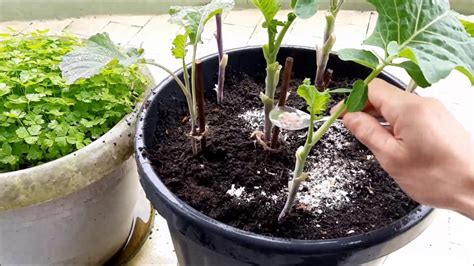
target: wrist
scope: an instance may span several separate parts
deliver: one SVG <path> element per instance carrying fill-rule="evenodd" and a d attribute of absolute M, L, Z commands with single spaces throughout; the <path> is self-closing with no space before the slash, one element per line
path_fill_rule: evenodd
<path fill-rule="evenodd" d="M 474 163 L 469 162 L 466 170 L 467 170 L 462 180 L 463 180 L 459 193 L 455 193 L 454 198 L 455 206 L 453 206 L 453 210 L 454 210 L 470 218 L 470 219 L 474 219 Z"/>

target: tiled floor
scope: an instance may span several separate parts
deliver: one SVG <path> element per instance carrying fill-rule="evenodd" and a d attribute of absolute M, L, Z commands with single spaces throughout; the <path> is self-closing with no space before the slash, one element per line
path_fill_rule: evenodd
<path fill-rule="evenodd" d="M 9 25 L 18 30 L 27 32 L 32 30 L 49 28 L 54 35 L 62 31 L 75 33 L 83 37 L 87 37 L 97 32 L 107 31 L 113 40 L 123 45 L 141 46 L 145 48 L 147 57 L 152 57 L 173 69 L 177 69 L 180 65 L 170 54 L 172 37 L 179 29 L 167 22 L 167 15 L 155 16 L 99 16 L 67 19 L 58 21 L 31 21 L 25 22 L 13 21 L 0 23 L 0 33 Z M 382 265 L 474 265 L 474 222 L 458 214 L 448 211 L 439 211 L 433 224 L 420 236 L 402 249 L 388 256 Z M 474 90 L 464 76 L 454 73 L 450 77 L 429 89 L 417 91 L 422 95 L 435 97 L 443 101 L 474 136 Z M 250 45 L 262 45 L 265 40 L 265 32 L 261 29 L 262 17 L 256 10 L 240 10 L 226 15 L 224 19 L 224 37 L 226 49 Z M 149 240 L 130 265 L 176 265 L 176 259 L 173 252 L 173 248 L 165 220 L 159 216 Z M 358 47 L 373 27 L 377 16 L 371 12 L 341 11 L 336 26 L 337 42 L 335 48 Z M 321 41 L 325 13 L 320 12 L 310 20 L 298 20 L 290 30 L 284 42 L 288 45 L 301 45 L 314 47 L 315 43 Z M 203 36 L 204 42 L 199 49 L 199 56 L 215 53 L 217 49 L 213 35 L 215 27 L 211 22 Z M 388 69 L 406 82 L 409 76 L 397 69 Z M 154 69 L 153 73 L 156 79 L 160 80 L 166 76 L 164 72 Z"/>

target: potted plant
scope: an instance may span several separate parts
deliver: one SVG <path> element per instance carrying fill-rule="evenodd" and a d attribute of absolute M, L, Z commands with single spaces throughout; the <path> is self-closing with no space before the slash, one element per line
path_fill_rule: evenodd
<path fill-rule="evenodd" d="M 345 49 L 335 55 L 330 53 L 336 37 L 333 32 L 334 21 L 343 1 L 332 1 L 327 21 L 325 41 L 317 56 L 314 49 L 280 46 L 285 30 L 302 9 L 309 17 L 317 8 L 316 1 L 291 1 L 292 11 L 285 22 L 274 19 L 281 6 L 277 0 L 253 0 L 254 4 L 262 11 L 270 41 L 263 47 L 251 47 L 229 51 L 224 98 L 216 101 L 211 93 L 220 61 L 218 56 L 207 57 L 192 63 L 161 83 L 143 106 L 137 126 L 135 149 L 141 182 L 149 198 L 162 216 L 166 217 L 180 265 L 283 265 L 356 264 L 372 262 L 398 249 L 413 239 L 427 227 L 431 218 L 432 209 L 418 204 L 407 197 L 380 167 L 370 152 L 350 135 L 337 119 L 343 112 L 362 110 L 367 100 L 367 84 L 377 76 L 403 89 L 408 87 L 382 70 L 389 65 L 405 68 L 412 78 L 408 91 L 417 86 L 424 87 L 445 77 L 455 68 L 473 80 L 472 56 L 466 52 L 472 50 L 473 42 L 445 1 L 414 0 L 388 3 L 380 0 L 370 0 L 379 13 L 376 29 L 366 43 L 383 49 L 382 56 L 367 50 Z M 324 116 L 330 95 L 349 93 L 343 104 L 331 116 Z M 189 25 L 201 25 L 200 12 L 185 13 L 194 15 L 182 20 L 187 33 L 192 31 Z M 275 101 L 279 72 L 285 61 L 285 71 L 278 107 Z M 195 71 L 191 93 L 183 83 L 189 80 L 188 70 Z M 179 51 L 185 51 L 187 38 L 182 38 Z M 203 93 L 209 96 L 206 102 L 201 101 Z M 316 72 L 315 85 L 309 80 Z M 196 104 L 188 104 L 194 96 Z M 271 144 L 275 134 L 277 145 Z M 176 42 L 172 52 L 178 52 Z M 259 97 L 265 106 L 262 111 Z"/>
<path fill-rule="evenodd" d="M 133 152 L 132 145 L 136 112 L 145 92 L 153 83 L 146 69 L 133 65 L 125 66 L 112 62 L 92 79 L 81 79 L 74 83 L 63 78 L 60 71 L 62 58 L 69 52 L 85 45 L 86 41 L 73 36 L 48 36 L 46 31 L 38 31 L 25 35 L 14 32 L 2 34 L 3 39 L 0 44 L 0 171 L 0 264 L 74 264 L 97 264 L 104 263 L 122 248 L 131 234 L 137 214 L 136 205 L 143 204 L 134 164 L 130 157 Z"/>

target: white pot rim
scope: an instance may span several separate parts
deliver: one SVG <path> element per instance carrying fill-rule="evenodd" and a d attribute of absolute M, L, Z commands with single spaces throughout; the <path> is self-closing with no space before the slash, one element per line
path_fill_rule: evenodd
<path fill-rule="evenodd" d="M 105 176 L 130 157 L 133 153 L 133 143 L 137 114 L 143 102 L 143 100 L 138 103 L 133 111 L 126 116 L 110 130 L 98 139 L 83 148 L 58 159 L 36 166 L 11 172 L 0 173 L 0 211 L 5 211 L 40 203 L 64 196 L 79 190 Z M 142 99 L 146 99 L 146 96 L 154 86 L 155 82 L 147 67 L 142 67 L 141 70 L 143 74 L 147 76 L 150 82 L 145 91 Z"/>

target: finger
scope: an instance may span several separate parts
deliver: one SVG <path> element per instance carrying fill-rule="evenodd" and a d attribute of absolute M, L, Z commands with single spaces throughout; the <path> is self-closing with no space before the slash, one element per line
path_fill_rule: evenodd
<path fill-rule="evenodd" d="M 376 157 L 381 156 L 387 153 L 391 154 L 392 151 L 397 150 L 398 142 L 390 132 L 381 125 L 377 119 L 370 115 L 363 112 L 358 112 L 354 113 L 348 113 L 343 117 L 343 121 L 347 128 L 352 132 L 355 137 L 372 151 Z"/>
<path fill-rule="evenodd" d="M 405 92 L 383 80 L 379 79 L 374 79 L 369 85 L 369 92 L 368 94 L 370 103 L 376 111 L 378 111 L 388 122 L 393 123 L 396 121 L 402 108 L 400 107 L 409 100 L 411 100 L 415 96 Z"/>
<path fill-rule="evenodd" d="M 341 101 L 337 103 L 334 107 L 331 108 L 330 113 L 331 115 L 337 112 L 337 110 L 339 110 L 344 104 L 344 100 L 341 100 Z M 345 110 L 345 112 L 341 114 L 341 118 L 346 112 Z"/>

